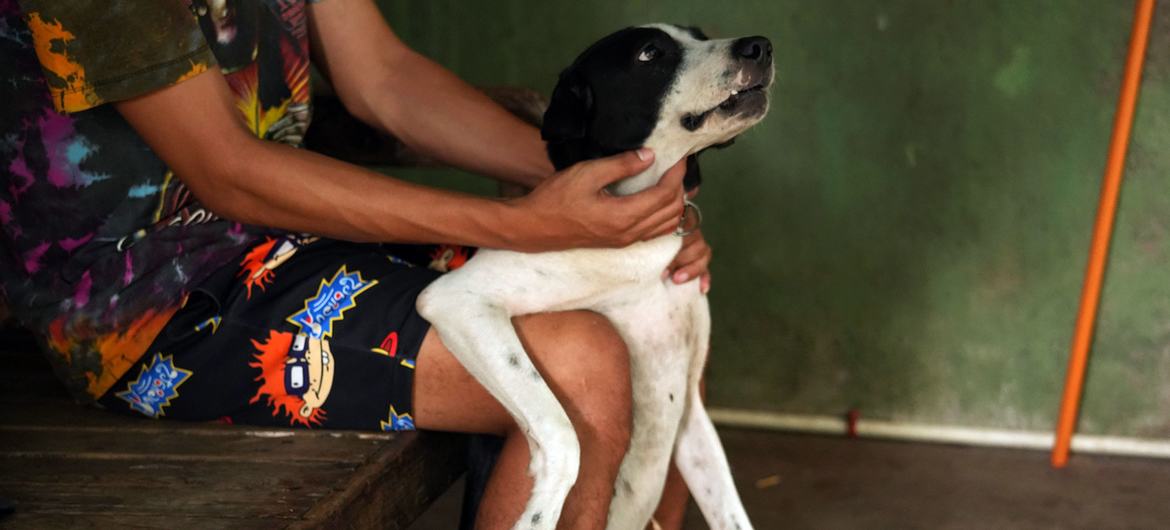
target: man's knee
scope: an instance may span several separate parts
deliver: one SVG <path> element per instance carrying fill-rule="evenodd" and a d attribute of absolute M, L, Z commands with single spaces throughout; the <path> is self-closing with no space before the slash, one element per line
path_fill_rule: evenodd
<path fill-rule="evenodd" d="M 562 402 L 583 442 L 601 443 L 615 454 L 624 454 L 629 442 L 632 418 L 630 372 L 628 349 L 617 332 L 605 317 L 588 310 L 519 317 L 517 326 L 522 338 L 533 351 L 534 359 Z"/>

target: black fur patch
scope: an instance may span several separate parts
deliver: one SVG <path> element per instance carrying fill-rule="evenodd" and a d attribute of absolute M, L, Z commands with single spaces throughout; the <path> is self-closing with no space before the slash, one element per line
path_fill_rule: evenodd
<path fill-rule="evenodd" d="M 561 74 L 544 118 L 541 136 L 547 141 L 550 158 L 557 169 L 562 169 L 580 161 L 608 156 L 641 147 L 658 122 L 662 104 L 675 80 L 678 68 L 682 61 L 682 47 L 667 33 L 657 28 L 627 28 L 607 36 L 588 48 Z M 639 61 L 638 57 L 650 45 L 658 50 L 657 56 L 651 61 Z"/>
<path fill-rule="evenodd" d="M 641 147 L 658 122 L 662 104 L 674 82 L 684 51 L 668 33 L 655 28 L 626 28 L 605 37 L 587 49 L 567 68 L 561 73 L 543 120 L 542 136 L 547 142 L 550 159 L 558 170 L 584 160 L 608 156 Z M 684 187 L 689 191 L 701 185 L 701 175 L 696 155 L 688 157 Z M 654 46 L 660 53 L 653 61 L 641 62 L 637 56 L 648 46 Z M 707 40 L 707 36 L 696 27 L 677 26 L 699 40 Z"/>

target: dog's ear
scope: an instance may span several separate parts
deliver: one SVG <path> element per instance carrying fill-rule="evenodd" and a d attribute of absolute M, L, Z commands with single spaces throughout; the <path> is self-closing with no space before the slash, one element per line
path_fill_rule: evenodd
<path fill-rule="evenodd" d="M 544 115 L 541 130 L 542 139 L 549 142 L 558 142 L 585 138 L 589 120 L 593 109 L 593 97 L 591 88 L 574 65 L 562 72 L 552 95 L 549 106 Z"/>
<path fill-rule="evenodd" d="M 698 153 L 687 156 L 686 162 L 686 173 L 683 180 L 684 188 L 688 193 L 701 185 L 701 174 L 699 165 L 697 159 Z"/>

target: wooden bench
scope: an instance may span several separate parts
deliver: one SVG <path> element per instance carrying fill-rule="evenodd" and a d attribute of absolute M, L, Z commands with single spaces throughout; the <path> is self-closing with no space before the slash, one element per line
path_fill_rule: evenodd
<path fill-rule="evenodd" d="M 152 527 L 312 528 L 317 527 L 405 528 L 464 471 L 464 437 L 435 433 L 370 433 L 259 428 L 140 419 L 77 406 L 67 395 L 28 337 L 8 330 L 0 341 L 0 497 L 15 502 L 14 514 L 0 517 L 0 526 L 7 528 Z"/>

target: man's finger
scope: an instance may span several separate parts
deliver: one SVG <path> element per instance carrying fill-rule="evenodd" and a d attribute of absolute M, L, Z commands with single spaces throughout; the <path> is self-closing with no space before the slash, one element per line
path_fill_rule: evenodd
<path fill-rule="evenodd" d="M 658 184 L 658 186 L 672 189 L 682 186 L 682 182 L 686 174 L 685 159 L 676 164 L 663 175 Z"/>
<path fill-rule="evenodd" d="M 693 240 L 685 243 L 683 247 L 676 256 L 670 267 L 673 270 L 677 269 L 698 259 L 705 251 L 703 246 Z"/>
<path fill-rule="evenodd" d="M 642 240 L 649 239 L 663 234 L 662 227 L 670 227 L 671 232 L 677 225 L 677 220 L 668 214 L 661 210 L 655 212 L 643 219 L 639 221 L 632 227 L 631 232 L 637 239 Z"/>
<path fill-rule="evenodd" d="M 588 169 L 586 173 L 590 176 L 592 183 L 598 190 L 615 182 L 638 174 L 650 167 L 654 160 L 654 152 L 648 148 L 641 148 L 634 151 L 630 151 L 607 157 L 584 162 Z"/>
<path fill-rule="evenodd" d="M 676 260 L 679 265 L 674 269 L 678 270 L 693 269 L 694 265 L 698 264 L 705 269 L 706 264 L 710 262 L 712 255 L 708 247 L 697 245 L 695 249 L 684 250 Z"/>
<path fill-rule="evenodd" d="M 698 260 L 682 267 L 672 274 L 672 281 L 677 284 L 684 283 L 691 280 L 700 275 L 705 273 L 709 261 L 709 257 L 705 256 Z"/>
<path fill-rule="evenodd" d="M 682 185 L 682 181 L 685 176 L 685 165 L 676 165 L 663 176 L 653 189 L 662 193 L 662 204 L 682 204 L 685 197 L 685 191 Z"/>
<path fill-rule="evenodd" d="M 656 211 L 651 217 L 656 224 L 660 223 L 669 224 L 677 228 L 684 211 L 681 201 L 679 202 L 673 202 L 669 203 L 662 208 Z"/>
<path fill-rule="evenodd" d="M 660 237 L 673 234 L 677 228 L 677 224 L 672 222 L 666 222 L 659 226 L 654 233 L 654 237 Z"/>
<path fill-rule="evenodd" d="M 677 229 L 677 221 L 669 219 L 655 223 L 651 223 L 647 222 L 639 223 L 638 227 L 634 233 L 638 235 L 638 240 L 647 240 L 671 234 Z"/>

